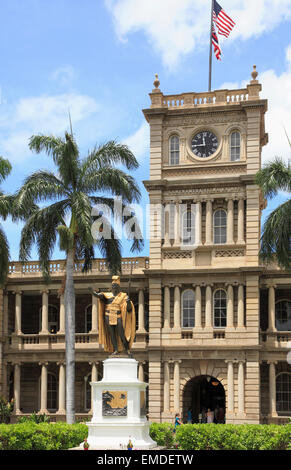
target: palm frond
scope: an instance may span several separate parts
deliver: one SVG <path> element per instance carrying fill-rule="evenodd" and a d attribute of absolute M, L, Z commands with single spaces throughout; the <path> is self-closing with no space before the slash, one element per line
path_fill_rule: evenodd
<path fill-rule="evenodd" d="M 48 199 L 55 200 L 69 195 L 63 182 L 52 173 L 44 170 L 34 172 L 34 173 L 25 179 L 23 184 L 19 191 L 16 194 L 13 207 L 15 212 L 21 214 L 31 210 L 31 206 L 40 202 L 45 201 Z"/>
<path fill-rule="evenodd" d="M 3 182 L 10 173 L 12 169 L 12 167 L 9 161 L 0 156 L 0 183 Z"/>
<path fill-rule="evenodd" d="M 27 261 L 30 257 L 32 245 L 35 243 L 37 247 L 40 264 L 45 277 L 49 277 L 49 261 L 52 255 L 56 241 L 57 233 L 57 229 L 59 225 L 64 225 L 64 219 L 67 208 L 68 201 L 61 201 L 39 210 L 35 212 L 29 217 L 24 226 L 21 233 L 19 257 L 20 261 Z"/>
<path fill-rule="evenodd" d="M 3 229 L 0 224 L 0 286 L 1 288 L 5 284 L 8 272 L 10 255 L 9 250 L 9 244 L 7 238 Z"/>
<path fill-rule="evenodd" d="M 269 262 L 277 259 L 278 263 L 283 269 L 290 270 L 291 268 L 291 199 L 278 207 L 269 215 L 264 224 L 263 229 L 263 234 L 261 238 L 261 246 L 260 255 L 263 261 Z"/>
<path fill-rule="evenodd" d="M 112 168 L 103 168 L 96 171 L 92 171 L 83 176 L 82 185 L 83 191 L 90 193 L 107 191 L 116 196 L 121 196 L 125 203 L 131 203 L 140 200 L 141 194 L 139 189 L 133 177 L 118 169 Z"/>
<path fill-rule="evenodd" d="M 291 166 L 290 162 L 286 163 L 280 158 L 278 157 L 272 162 L 267 164 L 256 174 L 255 181 L 261 188 L 264 196 L 271 198 L 277 195 L 279 190 L 291 192 Z"/>
<path fill-rule="evenodd" d="M 99 146 L 95 146 L 85 159 L 83 159 L 81 166 L 81 178 L 89 171 L 95 171 L 105 167 L 111 167 L 117 164 L 122 164 L 128 169 L 134 169 L 138 168 L 139 164 L 134 155 L 130 150 L 127 145 L 117 143 L 117 142 L 113 140 L 105 143 Z"/>

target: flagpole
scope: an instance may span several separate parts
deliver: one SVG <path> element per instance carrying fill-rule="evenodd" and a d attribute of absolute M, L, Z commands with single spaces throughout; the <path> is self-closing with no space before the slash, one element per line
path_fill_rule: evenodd
<path fill-rule="evenodd" d="M 212 83 L 212 32 L 213 18 L 214 0 L 211 0 L 211 12 L 210 31 L 210 41 L 209 60 L 209 82 L 208 89 L 209 93 L 211 91 Z"/>

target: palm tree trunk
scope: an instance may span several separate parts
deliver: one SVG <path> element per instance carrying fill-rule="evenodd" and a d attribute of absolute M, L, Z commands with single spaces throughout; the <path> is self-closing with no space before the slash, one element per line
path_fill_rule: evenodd
<path fill-rule="evenodd" d="M 75 421 L 75 293 L 73 277 L 74 269 L 74 249 L 69 249 L 67 253 L 66 274 L 65 299 L 66 325 L 65 329 L 66 333 L 66 419 L 68 424 L 73 424 Z"/>

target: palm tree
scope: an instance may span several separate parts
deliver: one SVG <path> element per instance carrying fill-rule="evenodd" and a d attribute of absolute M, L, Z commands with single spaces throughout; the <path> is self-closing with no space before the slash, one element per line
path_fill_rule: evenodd
<path fill-rule="evenodd" d="M 8 266 L 10 254 L 9 253 L 9 246 L 7 238 L 3 229 L 0 224 L 0 286 L 4 286 L 8 272 Z M 11 210 L 12 201 L 11 197 L 6 195 L 0 190 L 0 216 L 5 220 Z M 4 181 L 11 171 L 12 167 L 8 160 L 7 160 L 0 156 L 0 183 Z"/>
<path fill-rule="evenodd" d="M 267 218 L 264 224 L 261 240 L 261 247 L 260 254 L 262 259 L 267 262 L 276 259 L 280 267 L 286 270 L 291 270 L 291 199 L 289 199 L 277 207 Z M 270 199 L 277 195 L 279 191 L 282 191 L 291 193 L 291 167 L 290 160 L 287 164 L 280 158 L 276 157 L 274 161 L 265 165 L 257 174 L 255 180 L 262 190 L 263 196 Z"/>
<path fill-rule="evenodd" d="M 124 205 L 140 200 L 140 192 L 132 176 L 117 168 L 115 164 L 123 164 L 129 171 L 138 167 L 138 162 L 127 146 L 111 141 L 94 148 L 84 159 L 80 157 L 79 149 L 72 133 L 65 132 L 65 138 L 41 135 L 32 136 L 29 143 L 30 149 L 38 154 L 43 151 L 52 158 L 57 170 L 57 174 L 44 170 L 37 171 L 25 179 L 24 183 L 16 196 L 15 210 L 20 213 L 35 204 L 44 203 L 49 199 L 51 204 L 36 208 L 28 215 L 21 233 L 20 248 L 20 261 L 26 261 L 30 256 L 32 244 L 36 244 L 40 263 L 45 279 L 49 279 L 49 262 L 58 239 L 60 249 L 66 252 L 66 268 L 64 288 L 66 319 L 66 405 L 67 423 L 75 422 L 75 401 L 74 397 L 75 375 L 75 295 L 73 277 L 76 259 L 84 259 L 83 270 L 89 271 L 94 254 L 94 243 L 107 260 L 110 271 L 114 274 L 121 271 L 121 244 L 108 217 L 104 216 L 98 239 L 94 239 L 91 232 L 92 222 L 92 209 L 97 204 L 105 204 L 112 213 L 114 206 L 114 197 L 121 197 Z M 143 245 L 143 240 L 134 237 L 132 241 L 131 251 L 139 251 Z M 108 239 L 102 235 L 102 230 L 109 227 L 112 237 Z M 100 196 L 106 192 L 107 196 Z"/>

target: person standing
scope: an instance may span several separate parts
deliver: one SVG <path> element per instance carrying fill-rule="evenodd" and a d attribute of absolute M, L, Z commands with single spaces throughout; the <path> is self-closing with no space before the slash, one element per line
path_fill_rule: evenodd
<path fill-rule="evenodd" d="M 188 424 L 192 424 L 192 411 L 191 407 L 189 407 L 187 413 L 187 422 Z"/>
<path fill-rule="evenodd" d="M 213 423 L 214 421 L 214 412 L 209 409 L 211 408 L 208 408 L 207 415 L 207 423 Z"/>
<path fill-rule="evenodd" d="M 177 426 L 180 426 L 182 424 L 180 416 L 180 413 L 176 413 L 175 418 L 174 429 L 174 434 L 176 431 Z"/>

